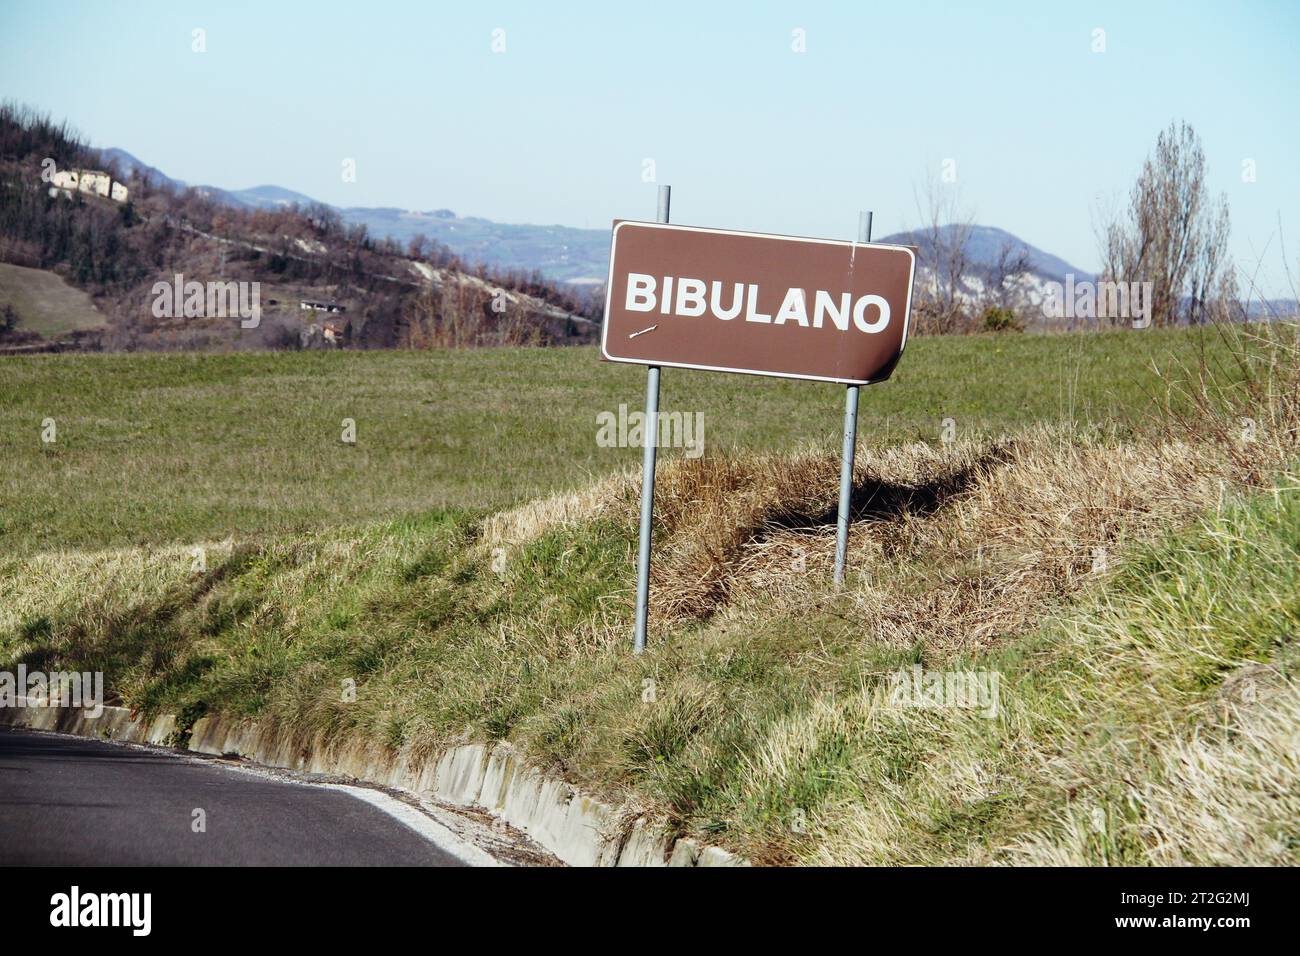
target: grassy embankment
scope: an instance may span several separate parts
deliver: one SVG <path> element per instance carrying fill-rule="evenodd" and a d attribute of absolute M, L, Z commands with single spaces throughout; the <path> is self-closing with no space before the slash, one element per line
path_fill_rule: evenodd
<path fill-rule="evenodd" d="M 207 572 L 192 571 L 189 543 L 167 536 L 211 528 L 188 516 L 140 547 L 34 552 L 43 539 L 79 541 L 96 532 L 95 519 L 58 519 L 0 565 L 0 656 L 42 667 L 100 667 L 125 702 L 152 710 L 262 714 L 302 737 L 360 734 L 420 754 L 462 739 L 509 739 L 543 765 L 600 794 L 768 862 L 1298 862 L 1300 806 L 1294 640 L 1299 620 L 1300 477 L 1284 470 L 1298 450 L 1295 341 L 1249 349 L 1255 367 L 1202 394 L 1192 383 L 1162 416 L 1149 396 L 1169 384 L 1141 378 L 1137 347 L 1163 341 L 1122 335 L 1083 342 L 1068 337 L 917 341 L 914 377 L 867 393 L 868 408 L 894 400 L 893 435 L 860 457 L 850 585 L 838 594 L 828 586 L 837 459 L 826 447 L 669 461 L 660 478 L 652 651 L 638 660 L 627 654 L 637 484 L 618 475 L 496 514 L 447 508 L 296 535 L 265 523 L 255 537 L 208 545 Z M 772 414 L 735 433 L 737 445 L 800 444 L 808 406 L 835 405 L 716 376 L 746 391 L 694 393 L 720 422 L 758 404 Z M 928 672 L 997 674 L 998 714 L 894 707 L 887 692 L 891 675 L 919 664 Z M 553 485 L 573 485 L 591 465 L 592 417 L 610 386 L 590 383 L 564 461 L 538 454 Z M 532 361 L 535 352 L 437 357 L 466 388 L 507 389 L 483 367 Z M 1000 347 L 1021 363 L 995 386 L 944 372 L 994 362 Z M 1079 349 L 1133 376 L 1074 373 L 1064 356 Z M 1061 420 L 1063 378 L 1077 408 L 1111 428 Z M 940 417 L 958 421 L 960 441 L 922 444 L 907 437 L 937 437 Z M 93 470 L 114 459 L 112 444 L 85 448 Z M 487 442 L 460 450 L 462 467 L 493 453 Z M 165 475 L 148 478 L 159 497 L 184 487 Z M 315 407 L 323 429 L 338 412 L 331 395 Z M 474 419 L 463 395 L 440 414 Z M 87 396 L 80 414 L 114 418 Z M 475 503 L 513 492 L 498 482 Z M 359 685 L 355 703 L 339 693 L 347 679 Z M 211 389 L 188 381 L 188 403 Z M 283 372 L 266 387 L 293 391 Z M 550 352 L 537 363 L 572 361 Z"/>

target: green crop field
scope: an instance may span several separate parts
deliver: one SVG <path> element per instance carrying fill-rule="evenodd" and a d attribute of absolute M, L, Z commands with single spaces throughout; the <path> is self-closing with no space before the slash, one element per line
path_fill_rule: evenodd
<path fill-rule="evenodd" d="M 644 408 L 644 370 L 603 363 L 592 348 L 561 350 L 63 355 L 0 359 L 0 549 L 14 552 L 249 536 L 269 531 L 296 531 L 442 508 L 496 509 L 640 464 L 639 450 L 597 445 L 597 413 Z M 1103 428 L 1140 426 L 1152 413 L 1153 363 L 1166 370 L 1195 361 L 1197 335 L 1150 331 L 913 339 L 893 380 L 863 390 L 859 434 L 863 445 L 938 440 L 947 418 L 957 439 L 999 434 L 1038 422 L 1074 422 Z M 661 410 L 702 413 L 706 452 L 735 449 L 787 452 L 806 446 L 838 448 L 844 390 L 832 385 L 669 369 L 663 375 Z M 355 444 L 342 441 L 344 418 L 355 421 Z M 54 442 L 42 441 L 45 420 L 54 420 Z"/>

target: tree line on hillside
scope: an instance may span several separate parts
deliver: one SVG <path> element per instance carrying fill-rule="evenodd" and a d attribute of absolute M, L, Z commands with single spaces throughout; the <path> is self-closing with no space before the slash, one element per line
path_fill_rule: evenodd
<path fill-rule="evenodd" d="M 149 325 L 142 290 L 174 273 L 223 280 L 222 271 L 237 262 L 241 278 L 347 290 L 365 303 L 358 321 L 372 328 L 358 343 L 391 347 L 451 339 L 461 345 L 480 344 L 470 332 L 476 314 L 482 319 L 484 341 L 521 340 L 546 344 L 554 341 L 553 312 L 570 313 L 579 319 L 567 332 L 586 329 L 600 304 L 589 293 L 548 282 L 538 273 L 467 264 L 446 247 L 419 235 L 404 248 L 393 239 L 371 237 L 364 225 L 346 225 L 334 209 L 320 205 L 266 209 L 232 208 L 190 188 L 179 191 L 134 171 L 127 175 L 68 126 L 25 106 L 0 103 L 0 261 L 55 271 L 96 298 L 121 335 L 108 337 L 110 347 L 151 347 L 138 333 Z M 48 179 L 41 177 L 50 159 L 57 170 L 87 168 L 102 170 L 129 187 L 128 201 L 122 203 L 76 193 L 70 198 L 50 194 Z M 507 324 L 482 302 L 463 305 L 471 290 L 478 299 L 500 290 L 521 294 L 552 308 L 517 305 Z M 429 290 L 427 279 L 411 271 L 411 260 L 442 276 L 455 292 L 451 296 Z M 445 317 L 437 312 L 445 300 L 457 313 L 444 319 L 458 331 L 452 336 L 436 334 Z M 290 345 L 297 337 L 283 334 L 276 344 Z M 414 322 L 425 331 L 413 336 L 407 333 Z M 465 285 L 462 275 L 479 281 Z"/>

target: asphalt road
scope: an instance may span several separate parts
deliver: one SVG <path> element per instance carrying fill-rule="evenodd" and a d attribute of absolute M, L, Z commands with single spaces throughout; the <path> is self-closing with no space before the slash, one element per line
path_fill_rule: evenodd
<path fill-rule="evenodd" d="M 222 765 L 88 739 L 0 728 L 0 865 L 293 865 L 316 866 L 414 865 L 455 866 L 462 862 L 380 809 L 345 792 L 245 773 Z M 195 809 L 203 810 L 206 832 L 194 832 Z"/>

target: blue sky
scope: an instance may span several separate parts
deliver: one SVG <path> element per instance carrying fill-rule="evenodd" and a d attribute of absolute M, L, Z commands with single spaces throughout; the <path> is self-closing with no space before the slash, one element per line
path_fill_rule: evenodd
<path fill-rule="evenodd" d="M 118 145 L 179 179 L 234 188 L 273 182 L 336 204 L 442 208 L 498 220 L 607 228 L 612 219 L 652 217 L 655 187 L 643 181 L 643 161 L 653 158 L 658 182 L 674 185 L 674 220 L 691 224 L 852 238 L 858 208 L 875 209 L 877 236 L 916 224 L 915 190 L 952 158 L 962 201 L 982 223 L 1003 227 L 1086 270 L 1097 266 L 1093 206 L 1124 197 L 1159 129 L 1175 118 L 1190 120 L 1204 139 L 1213 187 L 1227 194 L 1233 217 L 1233 256 L 1251 271 L 1259 261 L 1266 292 L 1285 292 L 1277 223 L 1281 215 L 1294 272 L 1300 252 L 1300 2 L 1237 3 L 669 3 L 294 3 L 0 2 L 0 94 L 68 119 L 96 145 Z M 206 53 L 192 51 L 194 29 L 206 30 Z M 343 160 L 356 160 L 356 182 L 342 181 Z M 1256 182 L 1242 182 L 1242 162 L 1255 160 Z M 791 50 L 795 29 L 805 30 L 806 53 Z M 493 30 L 504 29 L 505 53 L 492 52 Z M 1091 51 L 1096 28 L 1105 30 L 1105 53 Z"/>

